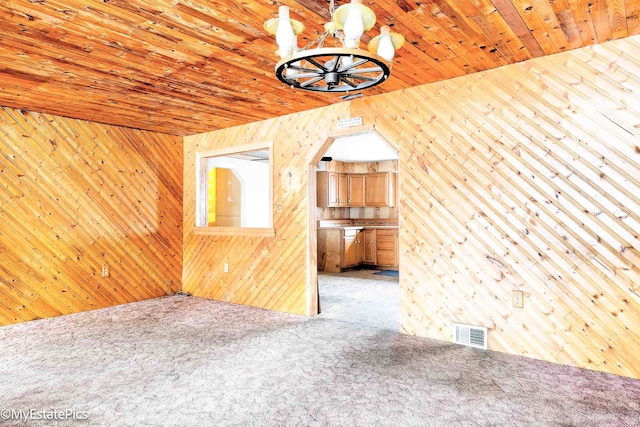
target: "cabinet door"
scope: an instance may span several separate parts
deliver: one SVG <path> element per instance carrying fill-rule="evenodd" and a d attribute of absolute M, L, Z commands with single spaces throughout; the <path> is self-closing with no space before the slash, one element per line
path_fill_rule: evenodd
<path fill-rule="evenodd" d="M 398 248 L 397 229 L 378 229 L 376 232 L 376 265 L 394 267 L 398 265 Z"/>
<path fill-rule="evenodd" d="M 345 173 L 336 173 L 337 187 L 337 206 L 344 207 L 348 206 L 348 175 Z"/>
<path fill-rule="evenodd" d="M 338 173 L 330 172 L 328 175 L 328 206 L 333 207 L 338 206 L 339 202 L 338 183 L 338 179 L 339 175 Z"/>
<path fill-rule="evenodd" d="M 363 262 L 369 264 L 376 264 L 376 229 L 365 229 L 363 233 L 363 247 L 364 251 L 363 258 Z"/>
<path fill-rule="evenodd" d="M 342 267 L 346 268 L 347 267 L 351 267 L 356 265 L 356 236 L 355 235 L 351 236 L 345 236 L 343 240 L 344 242 Z"/>
<path fill-rule="evenodd" d="M 338 207 L 338 183 L 339 173 L 335 172 L 319 171 L 316 176 L 317 206 L 320 207 Z"/>
<path fill-rule="evenodd" d="M 366 174 L 365 185 L 365 202 L 366 206 L 395 206 L 396 190 L 396 174 L 389 172 L 384 172 L 380 173 Z"/>
<path fill-rule="evenodd" d="M 366 206 L 386 206 L 386 202 L 388 197 L 388 173 L 375 173 L 366 175 Z"/>
<path fill-rule="evenodd" d="M 348 174 L 348 206 L 361 207 L 365 206 L 365 174 Z"/>
<path fill-rule="evenodd" d="M 362 264 L 364 257 L 364 234 L 362 230 L 358 230 L 356 233 L 355 250 L 356 251 L 355 258 L 355 265 L 359 265 Z"/>

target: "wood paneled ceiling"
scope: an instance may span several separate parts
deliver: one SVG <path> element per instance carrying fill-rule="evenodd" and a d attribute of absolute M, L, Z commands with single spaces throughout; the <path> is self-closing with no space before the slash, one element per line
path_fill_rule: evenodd
<path fill-rule="evenodd" d="M 318 36 L 329 17 L 327 0 L 274 1 L 270 0 L 3 0 L 0 4 L 0 105 L 105 123 L 180 135 L 210 131 L 340 102 L 338 94 L 318 94 L 296 91 L 282 85 L 274 76 L 273 70 L 277 61 L 275 40 L 262 29 L 263 22 L 277 15 L 278 4 L 286 4 L 291 8 L 292 17 L 303 22 L 307 28 L 298 40 L 301 47 Z M 376 94 L 424 84 L 640 33 L 640 0 L 442 0 L 420 1 L 398 0 L 364 0 L 377 14 L 376 27 L 364 36 L 362 46 L 386 24 L 406 37 L 407 43 L 397 54 L 391 78 L 380 86 L 367 90 L 366 94 Z"/>

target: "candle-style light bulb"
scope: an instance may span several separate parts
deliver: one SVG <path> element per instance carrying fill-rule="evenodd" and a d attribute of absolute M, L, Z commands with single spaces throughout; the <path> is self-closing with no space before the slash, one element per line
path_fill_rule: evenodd
<path fill-rule="evenodd" d="M 347 18 L 344 24 L 345 48 L 359 48 L 360 39 L 364 32 L 364 26 L 362 12 L 359 5 L 362 3 L 362 0 L 352 0 Z"/>
<path fill-rule="evenodd" d="M 276 32 L 276 41 L 278 45 L 280 57 L 283 58 L 290 56 L 293 52 L 296 41 L 296 37 L 292 26 L 290 20 L 289 8 L 286 6 L 279 6 L 279 17 L 278 26 Z"/>
<path fill-rule="evenodd" d="M 377 50 L 377 54 L 389 62 L 391 62 L 395 54 L 395 49 L 392 42 L 391 37 L 391 32 L 389 26 L 382 26 L 380 30 L 380 38 Z"/>

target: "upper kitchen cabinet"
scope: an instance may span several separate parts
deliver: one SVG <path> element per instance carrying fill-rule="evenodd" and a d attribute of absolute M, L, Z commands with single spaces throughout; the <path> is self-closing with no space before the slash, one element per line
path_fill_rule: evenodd
<path fill-rule="evenodd" d="M 351 174 L 335 172 L 319 171 L 317 174 L 317 207 L 361 207 L 365 206 L 365 174 Z"/>
<path fill-rule="evenodd" d="M 397 173 L 393 172 L 382 172 L 378 173 L 365 174 L 365 206 L 387 206 L 392 207 L 396 205 L 397 187 Z"/>
<path fill-rule="evenodd" d="M 347 200 L 347 193 L 346 189 L 347 183 L 346 174 L 335 172 L 317 172 L 317 207 L 331 207 L 346 206 Z"/>
<path fill-rule="evenodd" d="M 348 191 L 347 204 L 352 207 L 365 207 L 365 174 L 348 174 Z"/>
<path fill-rule="evenodd" d="M 337 173 L 337 193 L 338 195 L 337 200 L 337 204 L 330 206 L 347 207 L 348 205 L 348 175 L 345 173 Z M 334 182 L 334 179 L 330 178 L 330 182 Z"/>

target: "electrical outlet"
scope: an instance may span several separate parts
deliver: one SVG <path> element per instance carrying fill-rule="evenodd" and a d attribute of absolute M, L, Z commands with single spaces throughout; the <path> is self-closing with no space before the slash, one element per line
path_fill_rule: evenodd
<path fill-rule="evenodd" d="M 513 306 L 519 308 L 523 308 L 524 304 L 524 295 L 523 291 L 515 290 L 512 293 L 512 302 Z"/>
<path fill-rule="evenodd" d="M 224 263 L 223 266 L 224 273 L 228 273 L 229 271 L 229 265 L 228 263 Z"/>
<path fill-rule="evenodd" d="M 109 277 L 109 266 L 108 264 L 104 264 L 102 267 L 102 277 Z"/>

